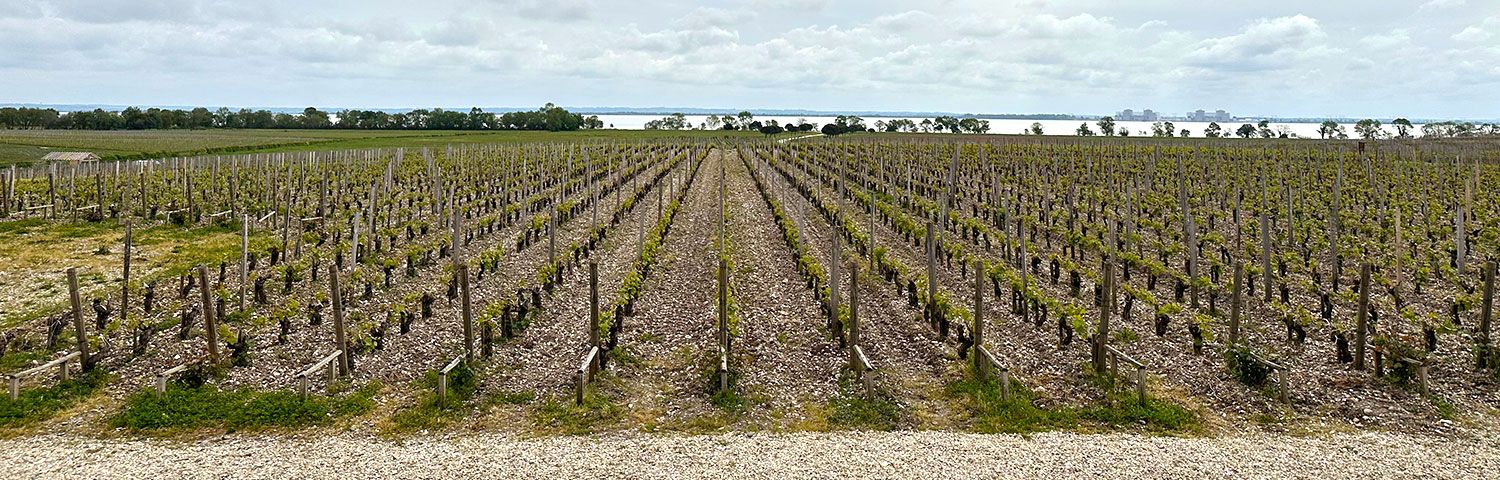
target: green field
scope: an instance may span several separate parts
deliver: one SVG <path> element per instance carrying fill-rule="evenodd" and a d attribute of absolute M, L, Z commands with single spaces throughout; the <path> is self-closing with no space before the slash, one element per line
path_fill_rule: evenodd
<path fill-rule="evenodd" d="M 691 137 L 697 139 L 720 137 L 753 138 L 761 135 L 755 132 L 725 131 L 589 130 L 569 132 L 519 131 L 333 130 L 217 130 L 153 130 L 87 131 L 65 130 L 0 130 L 0 165 L 35 163 L 50 151 L 91 151 L 106 159 L 121 159 L 184 156 L 221 153 L 245 153 L 353 149 L 392 147 L 441 147 L 452 144 L 564 141 L 580 142 L 597 141 L 633 141 L 651 139 Z"/>

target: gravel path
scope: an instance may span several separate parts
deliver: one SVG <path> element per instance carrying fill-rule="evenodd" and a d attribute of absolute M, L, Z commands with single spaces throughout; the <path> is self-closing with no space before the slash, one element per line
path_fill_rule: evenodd
<path fill-rule="evenodd" d="M 807 288 L 782 238 L 773 214 L 756 188 L 745 164 L 736 152 L 730 151 L 723 155 L 729 209 L 728 232 L 733 248 L 735 297 L 740 307 L 739 336 L 735 355 L 742 376 L 740 386 L 752 396 L 763 395 L 771 408 L 785 412 L 781 422 L 801 421 L 800 403 L 831 398 L 837 394 L 837 376 L 848 354 L 837 347 L 828 331 L 813 291 Z"/>
<path fill-rule="evenodd" d="M 1500 467 L 1500 439 L 1492 435 L 1463 443 L 1431 437 L 1376 433 L 1346 434 L 1319 437 L 1247 436 L 1195 439 L 1122 435 L 1041 434 L 1028 437 L 930 432 L 906 433 L 850 433 L 806 434 L 731 434 L 720 436 L 634 435 L 528 438 L 491 434 L 420 438 L 394 442 L 350 434 L 321 438 L 250 437 L 237 436 L 187 443 L 157 440 L 126 440 L 55 436 L 0 440 L 0 448 L 10 460 L 0 464 L 0 478 L 448 478 L 469 476 L 487 478 L 574 478 L 604 476 L 627 478 L 931 478 L 1376 478 L 1490 478 Z"/>

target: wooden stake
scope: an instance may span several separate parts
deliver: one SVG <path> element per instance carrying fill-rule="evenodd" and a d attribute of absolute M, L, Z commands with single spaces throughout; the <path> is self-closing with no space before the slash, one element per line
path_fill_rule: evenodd
<path fill-rule="evenodd" d="M 1229 328 L 1229 334 L 1228 343 L 1231 347 L 1236 345 L 1239 335 L 1241 316 L 1242 294 L 1244 275 L 1244 263 L 1236 262 L 1234 266 L 1234 276 L 1232 286 L 1233 291 L 1232 294 L 1231 317 Z"/>
<path fill-rule="evenodd" d="M 1490 357 L 1491 342 L 1490 335 L 1493 311 L 1495 283 L 1497 271 L 1497 265 L 1495 259 L 1487 263 L 1484 279 L 1482 304 L 1478 335 L 1482 346 L 1479 350 L 1481 354 L 1480 367 L 1489 366 L 1488 361 Z"/>
<path fill-rule="evenodd" d="M 241 263 L 239 271 L 239 276 L 238 309 L 242 312 L 245 308 L 246 285 L 248 281 L 248 237 L 250 221 L 250 216 L 247 214 L 243 216 L 242 226 Z M 342 344 L 336 348 L 341 350 L 346 348 Z"/>
<path fill-rule="evenodd" d="M 207 267 L 200 265 L 198 271 L 200 294 L 205 323 L 205 332 L 208 345 L 210 363 L 217 364 L 219 360 L 219 351 L 217 341 L 217 326 L 210 288 L 210 284 L 208 280 Z"/>
<path fill-rule="evenodd" d="M 67 278 L 69 283 L 70 301 L 73 312 L 75 330 L 80 359 L 85 371 L 91 368 L 88 338 L 86 334 L 85 325 L 79 288 L 79 284 L 76 267 L 70 267 L 67 271 Z"/>
<path fill-rule="evenodd" d="M 1361 265 L 1360 280 L 1360 286 L 1355 337 L 1355 351 L 1354 368 L 1362 371 L 1365 367 L 1365 353 L 1366 347 L 1367 325 L 1369 314 L 1369 292 L 1371 269 L 1370 264 L 1366 263 Z"/>
<path fill-rule="evenodd" d="M 853 260 L 850 264 L 850 309 L 848 339 L 851 369 L 859 376 L 863 376 L 863 369 L 859 357 L 859 349 L 855 348 L 859 343 L 859 332 L 858 305 L 859 301 L 858 274 L 859 262 Z"/>
<path fill-rule="evenodd" d="M 465 344 L 465 357 L 466 361 L 473 361 L 474 339 L 474 334 L 471 297 L 468 274 L 468 266 L 464 263 L 459 263 L 456 268 L 455 272 L 460 290 L 462 305 L 463 329 Z"/>
<path fill-rule="evenodd" d="M 122 294 L 120 312 L 121 326 L 125 325 L 128 317 L 129 309 L 129 294 L 130 270 L 133 239 L 132 223 L 128 217 L 125 220 L 124 254 L 123 259 Z"/>
<path fill-rule="evenodd" d="M 342 351 L 339 357 L 339 372 L 346 375 L 351 373 L 348 358 L 349 354 L 346 341 L 343 304 L 339 278 L 339 266 L 330 264 L 329 280 L 331 292 L 331 298 L 334 319 L 336 350 Z"/>
<path fill-rule="evenodd" d="M 596 347 L 600 345 L 600 308 L 598 290 L 598 283 L 597 264 L 594 260 L 589 262 L 590 310 L 590 315 L 588 335 L 589 335 L 589 347 Z M 616 319 L 613 321 L 620 321 L 620 319 Z"/>
<path fill-rule="evenodd" d="M 984 344 L 984 296 L 983 292 L 984 268 L 982 260 L 975 260 L 974 303 L 974 317 L 973 334 L 974 348 L 972 354 L 976 371 L 980 378 L 984 378 L 988 365 L 979 350 Z"/>

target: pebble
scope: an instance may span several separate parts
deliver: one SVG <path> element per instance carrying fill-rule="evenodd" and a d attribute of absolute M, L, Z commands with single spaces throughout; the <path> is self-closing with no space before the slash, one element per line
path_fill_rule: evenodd
<path fill-rule="evenodd" d="M 0 450 L 9 460 L 0 464 L 0 478 L 320 478 L 569 478 L 592 477 L 629 478 L 1074 478 L 1488 478 L 1500 469 L 1500 437 L 1489 432 L 1467 440 L 1393 433 L 1335 433 L 1311 436 L 1247 435 L 1204 438 L 1181 438 L 1118 434 L 1045 433 L 1026 436 L 923 431 L 886 433 L 866 432 L 776 434 L 740 433 L 711 436 L 654 435 L 633 433 L 580 437 L 525 437 L 496 433 L 454 434 L 391 440 L 349 432 L 323 436 L 232 435 L 190 443 L 148 439 L 96 438 L 60 434 L 0 440 Z"/>

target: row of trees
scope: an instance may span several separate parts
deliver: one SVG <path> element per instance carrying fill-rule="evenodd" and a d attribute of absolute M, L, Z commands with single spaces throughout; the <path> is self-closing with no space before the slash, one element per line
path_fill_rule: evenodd
<path fill-rule="evenodd" d="M 876 131 L 893 132 L 919 132 L 923 133 L 936 132 L 942 132 L 980 134 L 988 133 L 990 129 L 989 121 L 972 117 L 966 117 L 961 119 L 951 116 L 939 116 L 931 119 L 924 119 L 918 122 L 908 119 L 895 119 L 887 121 L 875 121 L 875 127 Z"/>
<path fill-rule="evenodd" d="M 805 121 L 782 124 L 774 119 L 763 122 L 754 119 L 754 115 L 747 111 L 743 111 L 736 115 L 710 115 L 702 122 L 696 128 L 700 130 L 758 131 L 764 134 L 771 135 L 786 132 L 803 132 L 815 130 L 816 126 Z M 649 130 L 690 130 L 696 127 L 681 113 L 675 113 L 662 118 L 646 122 L 643 128 Z"/>
<path fill-rule="evenodd" d="M 219 108 L 216 112 L 200 107 L 189 110 L 130 107 L 117 112 L 100 109 L 63 113 L 50 109 L 22 108 L 0 108 L 0 128 L 38 128 L 91 130 L 198 129 L 221 128 L 252 129 L 418 129 L 441 130 L 534 130 L 563 131 L 603 128 L 604 124 L 597 116 L 585 117 L 549 103 L 537 110 L 497 114 L 474 107 L 467 112 L 436 109 L 420 109 L 399 113 L 389 113 L 381 111 L 345 110 L 332 114 L 308 106 L 301 114 L 277 113 L 261 110 Z"/>
<path fill-rule="evenodd" d="M 918 122 L 910 119 L 877 120 L 871 125 L 867 125 L 862 117 L 851 115 L 839 115 L 830 123 L 818 130 L 824 134 L 833 135 L 860 131 L 871 132 L 904 132 L 921 133 L 944 132 L 981 134 L 990 132 L 990 123 L 986 120 L 970 117 L 961 119 L 951 116 L 940 116 Z M 739 130 L 758 131 L 769 134 L 785 132 L 812 131 L 818 127 L 803 120 L 780 125 L 775 119 L 764 122 L 755 120 L 753 114 L 746 110 L 737 114 L 709 115 L 696 128 L 701 130 Z M 683 130 L 695 128 L 683 113 L 675 113 L 666 117 L 646 122 L 643 128 L 653 130 Z"/>
<path fill-rule="evenodd" d="M 1295 138 L 1294 134 L 1285 126 L 1272 127 L 1266 119 L 1254 124 L 1244 123 L 1231 132 L 1216 122 L 1210 122 L 1203 132 L 1204 137 L 1213 138 Z M 1500 136 L 1500 125 L 1449 121 L 1423 125 L 1420 130 L 1425 137 L 1439 137 Z M 1354 124 L 1354 133 L 1361 138 L 1370 139 L 1395 138 L 1404 139 L 1413 138 L 1415 127 L 1407 118 L 1395 118 L 1390 125 L 1394 132 L 1385 131 L 1380 120 L 1362 119 Z M 1098 133 L 1087 123 L 1083 123 L 1074 131 L 1077 136 L 1128 136 L 1132 134 L 1127 127 L 1117 127 L 1113 118 L 1106 116 L 1097 121 Z M 1187 128 L 1177 129 L 1171 120 L 1152 123 L 1150 135 L 1154 137 L 1188 137 L 1192 134 Z M 1344 126 L 1332 120 L 1321 122 L 1317 131 L 1321 139 L 1346 139 L 1350 137 Z M 1040 123 L 1034 123 L 1024 134 L 1041 134 Z"/>

